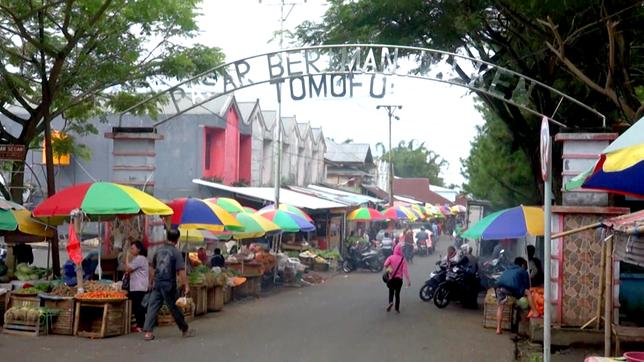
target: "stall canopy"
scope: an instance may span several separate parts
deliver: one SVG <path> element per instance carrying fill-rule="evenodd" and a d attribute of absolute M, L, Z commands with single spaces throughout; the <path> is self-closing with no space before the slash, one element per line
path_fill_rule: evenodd
<path fill-rule="evenodd" d="M 604 221 L 603 225 L 613 228 L 615 235 L 614 254 L 617 260 L 618 260 L 644 267 L 644 236 L 644 210 L 638 212 L 617 217 Z"/>
<path fill-rule="evenodd" d="M 308 195 L 343 204 L 347 206 L 356 206 L 365 205 L 369 203 L 375 203 L 373 204 L 383 203 L 384 201 L 370 196 L 347 192 L 314 185 L 310 185 L 307 187 L 289 186 L 289 189 L 304 194 Z"/>
<path fill-rule="evenodd" d="M 301 208 L 312 210 L 345 209 L 348 205 L 328 200 L 282 188 L 280 190 L 280 202 L 295 206 Z M 198 179 L 194 179 L 192 183 L 243 196 L 273 203 L 275 202 L 274 195 L 274 189 L 269 187 L 236 187 L 228 186 L 213 182 Z"/>

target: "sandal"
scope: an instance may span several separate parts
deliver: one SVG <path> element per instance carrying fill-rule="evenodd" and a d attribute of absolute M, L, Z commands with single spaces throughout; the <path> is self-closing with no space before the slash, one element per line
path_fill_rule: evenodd
<path fill-rule="evenodd" d="M 387 312 L 390 312 L 393 306 L 393 303 L 390 303 L 386 309 Z"/>
<path fill-rule="evenodd" d="M 144 338 L 145 341 L 151 341 L 155 339 L 155 336 L 153 334 L 149 333 L 145 333 Z"/>
<path fill-rule="evenodd" d="M 182 333 L 182 337 L 186 338 L 190 337 L 194 337 L 196 334 L 194 329 L 191 328 L 183 332 Z"/>

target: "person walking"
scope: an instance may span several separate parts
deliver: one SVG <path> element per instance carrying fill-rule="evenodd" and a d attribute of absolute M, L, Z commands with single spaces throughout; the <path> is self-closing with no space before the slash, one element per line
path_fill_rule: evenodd
<path fill-rule="evenodd" d="M 185 269 L 185 263 L 181 254 L 175 247 L 180 235 L 179 231 L 175 229 L 167 230 L 167 241 L 157 249 L 153 258 L 150 273 L 151 278 L 153 282 L 151 293 L 148 304 L 148 308 L 144 326 L 144 339 L 149 341 L 154 339 L 153 330 L 161 306 L 165 303 L 172 315 L 178 327 L 182 332 L 182 337 L 190 337 L 195 335 L 194 330 L 189 327 L 184 318 L 183 314 L 175 304 L 179 294 L 177 290 L 177 275 L 186 296 L 190 292 Z"/>
<path fill-rule="evenodd" d="M 142 304 L 143 299 L 149 288 L 149 264 L 147 258 L 147 252 L 143 244 L 139 241 L 134 241 L 130 246 L 128 259 L 125 266 L 127 276 L 129 280 L 128 296 L 132 303 L 132 308 L 136 323 L 136 327 L 131 328 L 133 332 L 140 333 L 144 325 L 145 321 L 146 310 Z"/>
<path fill-rule="evenodd" d="M 403 246 L 401 242 L 394 247 L 394 253 L 386 259 L 384 266 L 389 272 L 389 281 L 386 283 L 389 291 L 389 303 L 386 309 L 388 313 L 394 305 L 394 296 L 395 298 L 395 308 L 396 312 L 400 313 L 400 294 L 403 283 L 403 277 L 406 279 L 408 288 L 411 284 L 407 263 L 403 255 Z"/>

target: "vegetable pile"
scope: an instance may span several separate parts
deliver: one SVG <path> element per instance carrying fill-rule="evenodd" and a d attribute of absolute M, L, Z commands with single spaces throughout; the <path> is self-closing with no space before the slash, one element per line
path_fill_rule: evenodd
<path fill-rule="evenodd" d="M 76 295 L 76 299 L 83 300 L 99 300 L 103 299 L 108 300 L 123 299 L 127 299 L 127 295 L 123 292 L 115 291 L 94 291 L 92 292 L 87 292 Z"/>
<path fill-rule="evenodd" d="M 59 312 L 56 310 L 40 307 L 36 308 L 32 307 L 23 306 L 21 307 L 13 307 L 9 309 L 5 312 L 4 318 L 7 323 L 16 322 L 21 322 L 34 323 L 39 321 L 41 317 L 52 314 L 53 316 Z"/>
<path fill-rule="evenodd" d="M 62 297 L 72 297 L 76 295 L 77 291 L 76 287 L 71 287 L 64 284 L 60 284 L 52 289 L 52 291 L 48 294 L 50 295 Z"/>
<path fill-rule="evenodd" d="M 22 281 L 43 279 L 50 274 L 51 270 L 49 269 L 35 267 L 31 267 L 25 263 L 21 263 L 16 266 L 16 271 L 15 275 L 18 280 Z"/>

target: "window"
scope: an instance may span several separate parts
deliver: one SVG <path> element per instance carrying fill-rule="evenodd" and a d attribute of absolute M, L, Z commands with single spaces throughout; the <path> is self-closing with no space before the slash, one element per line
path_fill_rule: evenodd
<path fill-rule="evenodd" d="M 204 168 L 207 170 L 211 169 L 211 155 L 213 134 L 209 132 L 206 132 L 205 139 L 205 146 L 204 150 L 205 156 L 205 163 Z"/>

